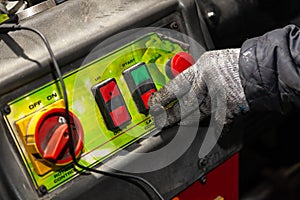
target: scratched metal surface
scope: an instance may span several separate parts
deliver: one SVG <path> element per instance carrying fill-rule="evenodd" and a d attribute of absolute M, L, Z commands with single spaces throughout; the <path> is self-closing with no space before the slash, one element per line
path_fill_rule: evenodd
<path fill-rule="evenodd" d="M 21 24 L 39 29 L 48 39 L 61 66 L 68 63 L 85 53 L 92 45 L 117 32 L 132 27 L 147 25 L 142 23 L 137 19 L 145 19 L 155 21 L 175 10 L 178 3 L 174 0 L 167 0 L 163 1 L 157 0 L 146 1 L 142 0 L 116 0 L 112 1 L 96 0 L 77 1 L 71 0 L 22 21 Z M 0 95 L 8 92 L 49 72 L 49 56 L 43 44 L 38 37 L 31 33 L 26 31 L 22 31 L 0 36 L 1 40 L 0 45 L 1 52 L 0 55 Z M 156 12 L 160 8 L 165 12 Z"/>

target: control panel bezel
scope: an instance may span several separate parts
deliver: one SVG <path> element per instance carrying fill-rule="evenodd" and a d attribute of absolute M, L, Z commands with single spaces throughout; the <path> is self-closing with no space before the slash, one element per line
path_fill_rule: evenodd
<path fill-rule="evenodd" d="M 95 35 L 88 34 L 89 41 L 82 40 L 81 34 L 77 34 L 80 42 L 73 45 L 66 45 L 71 48 L 64 49 L 64 43 L 56 43 L 57 39 L 57 34 L 47 31 L 52 29 L 48 26 L 57 24 L 57 14 L 64 10 L 68 12 L 60 19 L 65 26 L 63 30 L 56 30 L 60 35 L 71 36 L 67 32 L 71 30 L 75 33 L 78 33 L 76 28 L 69 27 L 70 23 L 65 23 L 71 19 L 67 16 L 74 16 L 74 10 L 78 11 L 83 4 L 79 1 L 69 1 L 36 17 L 26 20 L 25 24 L 34 26 L 44 32 L 52 45 L 60 65 L 63 66 L 62 70 L 64 75 L 80 67 L 83 62 L 85 55 L 100 41 L 113 34 L 128 28 L 146 26 L 164 27 L 186 33 L 194 38 L 203 45 L 206 45 L 202 36 L 202 29 L 198 23 L 193 23 L 198 16 L 194 6 L 194 2 L 183 0 L 179 4 L 177 0 L 159 1 L 140 1 L 136 1 L 135 5 L 125 11 L 132 12 L 135 18 L 128 18 L 124 23 L 124 17 L 110 22 L 111 24 L 103 26 L 96 26 L 92 25 L 91 33 L 98 33 Z M 3 142 L 0 146 L 1 155 L 3 155 L 0 167 L 3 174 L 1 181 L 0 194 L 7 199 L 15 199 L 17 196 L 22 199 L 49 199 L 62 198 L 89 199 L 95 197 L 100 188 L 106 185 L 110 185 L 119 188 L 126 188 L 124 191 L 119 189 L 117 193 L 106 195 L 107 191 L 103 191 L 103 197 L 111 195 L 111 198 L 123 196 L 127 189 L 134 191 L 129 195 L 135 199 L 147 198 L 141 190 L 136 190 L 136 186 L 106 177 L 100 176 L 80 176 L 69 183 L 55 190 L 55 192 L 40 196 L 36 193 L 30 179 L 22 162 L 22 156 L 17 153 L 19 147 L 10 144 L 14 142 L 5 123 L 5 119 L 1 115 L 1 132 L 3 133 L 0 137 Z M 13 59 L 3 61 L 6 66 L 13 70 L 4 70 L 5 73 L 1 74 L 1 98 L 0 105 L 4 116 L 7 113 L 6 104 L 19 97 L 53 80 L 56 76 L 51 67 L 47 53 L 44 53 L 43 47 L 37 38 L 27 33 L 13 33 L 10 37 L 17 38 L 17 44 L 23 48 L 26 55 L 33 60 L 37 60 L 39 62 L 32 62 L 25 59 L 16 61 L 9 50 L 0 55 L 1 59 L 9 57 Z M 195 163 L 191 164 L 190 159 L 193 153 L 188 151 L 183 162 L 177 162 L 163 170 L 158 171 L 150 175 L 144 174 L 140 175 L 161 188 L 163 194 L 169 197 L 181 190 L 184 189 L 184 185 L 177 188 L 168 188 L 160 187 L 160 183 L 156 183 L 159 177 L 165 180 L 163 177 L 177 167 L 192 166 L 192 168 L 186 176 L 186 181 L 183 185 L 191 184 L 197 177 L 201 176 Z M 176 131 L 176 127 L 173 129 L 164 131 L 165 135 L 152 137 L 145 140 L 141 140 L 142 145 L 138 142 L 126 148 L 129 152 L 137 150 L 146 152 L 160 147 L 170 142 Z M 95 13 L 92 8 L 89 13 L 82 13 L 86 17 L 78 19 L 76 26 L 82 33 L 87 31 L 82 24 L 90 24 L 89 22 L 85 22 L 84 19 L 88 20 L 93 19 Z M 85 5 L 93 4 L 102 6 L 104 0 L 87 0 Z M 32 40 L 39 48 L 39 54 L 32 53 L 29 49 L 32 45 Z M 171 182 L 175 183 L 184 176 L 181 174 L 175 174 Z M 97 18 L 97 23 L 108 21 L 105 16 L 103 19 Z M 108 162 L 115 162 L 118 155 L 114 155 Z M 113 44 L 107 50 L 108 53 L 118 45 Z M 138 6 L 144 12 L 135 13 L 137 10 L 134 6 Z M 115 21 L 123 25 L 121 26 L 115 26 Z M 124 2 L 130 5 L 130 1 L 125 0 Z M 2 43 L 1 48 L 7 45 Z M 195 174 L 200 174 L 196 177 L 195 178 Z M 102 169 L 102 166 L 96 166 Z M 122 17 L 122 13 L 118 13 Z M 50 19 L 51 23 L 47 23 Z"/>

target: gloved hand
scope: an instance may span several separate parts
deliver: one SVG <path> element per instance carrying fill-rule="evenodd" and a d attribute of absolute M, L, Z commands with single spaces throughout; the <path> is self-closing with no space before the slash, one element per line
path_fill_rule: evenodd
<path fill-rule="evenodd" d="M 238 65 L 240 49 L 228 49 L 224 50 L 208 51 L 201 56 L 194 65 L 187 69 L 172 80 L 158 91 L 151 96 L 149 100 L 150 114 L 154 116 L 154 120 L 157 126 L 160 128 L 172 125 L 182 120 L 186 124 L 198 122 L 210 116 L 214 118 L 219 126 L 221 127 L 225 124 L 229 124 L 235 116 L 243 112 L 247 112 L 249 109 L 239 75 L 239 65 Z M 200 107 L 200 117 L 196 118 L 188 117 L 188 121 L 183 120 L 185 117 L 190 116 Z"/>

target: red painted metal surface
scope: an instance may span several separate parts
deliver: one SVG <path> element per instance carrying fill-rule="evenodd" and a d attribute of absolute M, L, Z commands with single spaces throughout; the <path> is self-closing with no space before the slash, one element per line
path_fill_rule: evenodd
<path fill-rule="evenodd" d="M 209 173 L 207 174 L 206 178 L 206 182 L 207 183 L 203 184 L 198 181 L 193 184 L 177 196 L 172 199 L 175 200 L 223 200 L 221 199 L 228 200 L 238 200 L 238 181 L 239 167 L 238 169 L 239 163 L 239 156 L 240 155 L 236 154 L 225 162 Z"/>

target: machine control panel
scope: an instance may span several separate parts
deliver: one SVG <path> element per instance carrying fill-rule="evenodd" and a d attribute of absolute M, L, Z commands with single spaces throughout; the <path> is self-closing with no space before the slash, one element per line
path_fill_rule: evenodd
<path fill-rule="evenodd" d="M 152 93 L 158 90 L 169 81 L 165 68 L 167 62 L 176 54 L 180 52 L 188 53 L 187 43 L 180 42 L 166 37 L 161 37 L 160 33 L 151 32 L 105 55 L 101 55 L 96 59 L 67 74 L 63 77 L 68 94 L 71 122 L 73 134 L 75 153 L 79 163 L 87 167 L 92 167 L 100 163 L 114 154 L 145 136 L 155 132 L 155 125 L 149 113 L 148 100 Z M 69 139 L 68 128 L 65 121 L 65 108 L 60 85 L 58 81 L 53 81 L 8 103 L 12 112 L 4 116 L 15 144 L 36 190 L 42 186 L 50 192 L 80 175 L 80 171 L 74 170 L 68 144 Z"/>

